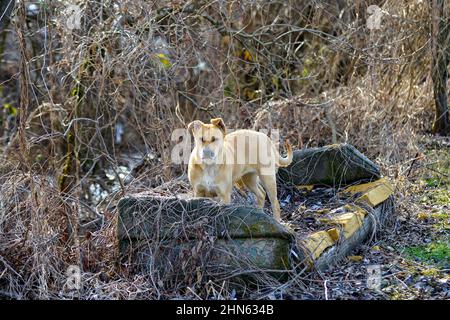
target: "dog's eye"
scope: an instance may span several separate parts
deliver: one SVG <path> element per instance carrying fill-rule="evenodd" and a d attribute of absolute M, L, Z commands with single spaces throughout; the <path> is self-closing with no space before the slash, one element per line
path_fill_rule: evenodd
<path fill-rule="evenodd" d="M 214 142 L 216 139 L 214 136 L 211 138 L 211 142 Z"/>

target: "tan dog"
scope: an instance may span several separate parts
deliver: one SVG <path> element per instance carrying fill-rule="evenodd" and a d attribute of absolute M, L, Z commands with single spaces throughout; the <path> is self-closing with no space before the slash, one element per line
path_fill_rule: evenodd
<path fill-rule="evenodd" d="M 240 130 L 227 134 L 225 124 L 221 118 L 211 119 L 211 124 L 205 124 L 198 120 L 191 122 L 187 128 L 192 131 L 195 141 L 195 146 L 190 157 L 188 169 L 188 176 L 196 197 L 218 197 L 225 203 L 230 203 L 232 189 L 234 185 L 247 187 L 257 197 L 257 204 L 260 209 L 264 206 L 266 191 L 272 206 L 274 216 L 279 222 L 280 218 L 280 207 L 277 197 L 276 174 L 278 167 L 288 166 L 292 161 L 292 148 L 287 140 L 285 146 L 287 153 L 287 157 L 280 157 L 277 149 L 268 136 L 262 133 L 250 130 Z"/>

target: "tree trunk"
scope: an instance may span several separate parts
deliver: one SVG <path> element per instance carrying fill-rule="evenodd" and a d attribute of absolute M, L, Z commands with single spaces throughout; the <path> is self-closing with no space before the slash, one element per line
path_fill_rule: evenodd
<path fill-rule="evenodd" d="M 432 71 L 431 69 L 434 93 L 434 97 L 436 112 L 433 127 L 433 133 L 444 135 L 450 135 L 450 126 L 449 119 L 447 86 L 448 74 L 447 66 L 449 61 L 449 43 L 450 39 L 449 34 L 450 29 L 448 16 L 449 16 L 448 8 L 446 5 L 446 0 L 431 0 L 432 4 L 431 11 L 431 39 L 432 61 Z"/>

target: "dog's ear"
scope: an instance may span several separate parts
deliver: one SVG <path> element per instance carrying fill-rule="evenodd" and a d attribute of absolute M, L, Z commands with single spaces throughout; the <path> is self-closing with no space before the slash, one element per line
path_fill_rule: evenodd
<path fill-rule="evenodd" d="M 225 136 L 226 132 L 226 127 L 224 122 L 222 118 L 213 118 L 215 119 L 211 119 L 211 124 L 215 125 L 217 127 L 222 131 Z"/>
<path fill-rule="evenodd" d="M 187 127 L 189 131 L 194 132 L 201 128 L 204 123 L 203 122 L 199 120 L 195 120 L 188 124 L 188 127 Z"/>

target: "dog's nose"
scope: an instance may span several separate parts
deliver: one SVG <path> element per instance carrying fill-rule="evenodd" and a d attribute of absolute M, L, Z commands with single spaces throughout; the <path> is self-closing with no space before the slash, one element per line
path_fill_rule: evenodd
<path fill-rule="evenodd" d="M 203 149 L 203 153 L 202 157 L 205 159 L 213 159 L 214 157 L 214 152 L 212 150 L 208 149 L 204 148 L 206 149 Z"/>

